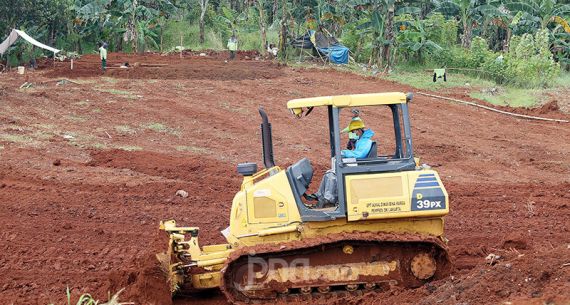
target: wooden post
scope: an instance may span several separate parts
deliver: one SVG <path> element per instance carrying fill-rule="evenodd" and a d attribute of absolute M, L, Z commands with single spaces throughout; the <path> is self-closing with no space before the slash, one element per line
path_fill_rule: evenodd
<path fill-rule="evenodd" d="M 71 70 L 73 70 L 73 66 L 74 60 L 75 59 L 71 58 Z"/>
<path fill-rule="evenodd" d="M 54 53 L 53 58 L 53 66 L 55 69 L 56 61 L 56 54 L 54 51 L 53 55 Z"/>

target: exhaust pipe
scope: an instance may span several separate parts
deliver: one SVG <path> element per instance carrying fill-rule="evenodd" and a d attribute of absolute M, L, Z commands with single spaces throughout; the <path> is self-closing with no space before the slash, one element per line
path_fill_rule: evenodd
<path fill-rule="evenodd" d="M 262 107 L 260 107 L 259 112 L 262 118 L 261 130 L 262 140 L 262 144 L 263 160 L 265 168 L 270 168 L 275 166 L 273 154 L 272 134 L 271 129 L 271 125 L 269 122 L 268 117 L 266 113 Z"/>

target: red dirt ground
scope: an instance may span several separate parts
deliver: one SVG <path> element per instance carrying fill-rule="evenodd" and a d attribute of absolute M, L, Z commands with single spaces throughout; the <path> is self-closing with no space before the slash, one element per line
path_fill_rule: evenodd
<path fill-rule="evenodd" d="M 0 242 L 0 304 L 64 304 L 66 287 L 70 288 L 74 298 L 87 291 L 102 300 L 124 287 L 120 300 L 143 304 L 171 304 L 153 255 L 165 248 L 164 237 L 158 233 L 159 220 L 176 218 L 181 224 L 200 226 L 202 244 L 223 242 L 220 231 L 227 226 L 231 199 L 241 183 L 234 166 L 239 162 L 254 161 L 261 165 L 258 106 L 266 108 L 273 125 L 276 163 L 284 167 L 307 155 L 318 172 L 316 182 L 329 165 L 326 114 L 317 110 L 302 122 L 293 118 L 284 106 L 288 99 L 324 95 L 392 91 L 415 91 L 412 88 L 380 79 L 362 77 L 337 71 L 281 67 L 269 61 L 241 60 L 224 63 L 225 53 L 204 57 L 187 55 L 181 60 L 177 56 L 109 54 L 111 66 L 123 62 L 169 65 L 153 67 L 137 66 L 128 70 L 112 69 L 101 77 L 96 56 L 83 56 L 72 72 L 66 62 L 21 76 L 14 73 L 0 74 L 0 220 L 3 224 Z M 415 154 L 438 170 L 451 196 L 451 212 L 446 219 L 446 235 L 456 268 L 451 277 L 416 289 L 364 294 L 359 297 L 322 300 L 298 299 L 299 304 L 570 304 L 570 124 L 529 121 L 417 95 L 411 106 Z M 174 304 L 227 304 L 222 295 L 216 290 L 174 300 Z M 548 117 L 570 118 L 553 107 L 528 111 Z M 386 114 L 363 112 L 365 122 L 382 122 Z M 490 266 L 484 258 L 491 253 L 502 256 Z M 382 140 L 389 130 L 378 128 L 376 138 Z M 174 196 L 178 189 L 187 190 L 189 198 Z M 57 84 L 63 76 L 78 82 Z M 35 84 L 30 88 L 18 88 L 26 81 Z"/>

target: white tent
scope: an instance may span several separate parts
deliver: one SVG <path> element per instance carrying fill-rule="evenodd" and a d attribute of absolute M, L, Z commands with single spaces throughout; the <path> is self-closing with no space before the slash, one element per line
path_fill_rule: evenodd
<path fill-rule="evenodd" d="M 4 54 L 11 45 L 20 37 L 24 39 L 30 43 L 36 46 L 50 51 L 54 53 L 55 54 L 61 51 L 59 50 L 41 43 L 34 39 L 24 32 L 19 30 L 13 29 L 7 39 L 3 41 L 0 45 L 0 55 L 4 55 Z"/>

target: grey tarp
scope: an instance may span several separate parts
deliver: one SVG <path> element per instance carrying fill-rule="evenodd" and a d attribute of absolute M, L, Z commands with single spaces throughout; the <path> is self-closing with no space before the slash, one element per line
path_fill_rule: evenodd
<path fill-rule="evenodd" d="M 36 40 L 28 35 L 24 32 L 19 30 L 13 29 L 8 38 L 1 43 L 0 46 L 0 55 L 4 55 L 4 54 L 11 45 L 20 37 L 24 39 L 30 43 L 36 46 L 50 51 L 54 53 L 57 53 L 61 51 L 41 43 Z"/>

